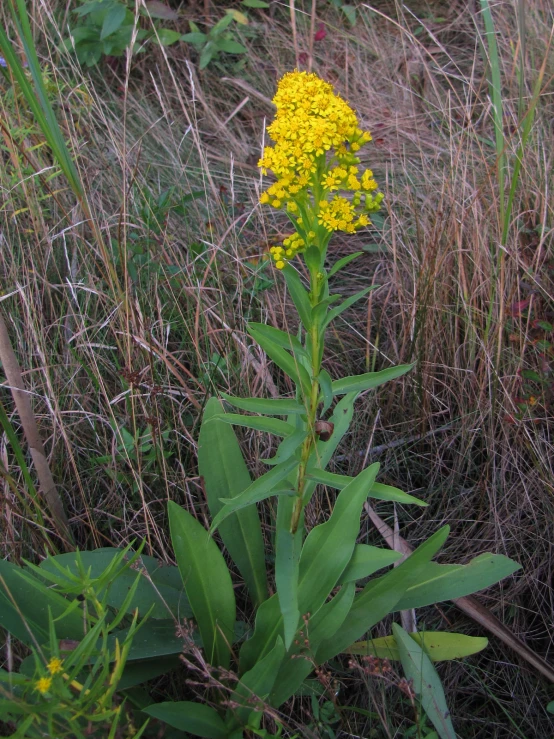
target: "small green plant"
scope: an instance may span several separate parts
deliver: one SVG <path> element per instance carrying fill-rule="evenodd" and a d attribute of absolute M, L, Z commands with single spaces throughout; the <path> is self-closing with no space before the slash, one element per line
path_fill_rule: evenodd
<path fill-rule="evenodd" d="M 235 35 L 230 27 L 233 22 L 237 19 L 237 14 L 231 11 L 226 13 L 207 33 L 201 32 L 197 24 L 192 21 L 189 22 L 191 32 L 183 35 L 181 39 L 193 45 L 199 53 L 199 68 L 203 69 L 209 65 L 212 61 L 217 59 L 220 53 L 243 54 L 247 52 L 247 49 L 235 39 Z M 238 14 L 238 18 L 244 18 L 243 14 Z"/>

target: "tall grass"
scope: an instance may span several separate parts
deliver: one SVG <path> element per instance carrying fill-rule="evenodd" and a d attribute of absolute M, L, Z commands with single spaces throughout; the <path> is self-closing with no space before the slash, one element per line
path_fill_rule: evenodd
<path fill-rule="evenodd" d="M 218 390 L 254 395 L 288 389 L 265 357 L 252 350 L 243 325 L 252 317 L 280 326 L 289 324 L 288 297 L 275 285 L 264 253 L 286 224 L 259 209 L 257 162 L 276 78 L 295 65 L 288 7 L 255 17 L 259 28 L 243 70 L 209 68 L 199 75 L 185 48 L 151 49 L 145 55 L 86 74 L 56 50 L 63 3 L 35 0 L 27 4 L 32 25 L 18 30 L 4 6 L 4 20 L 17 53 L 24 51 L 30 67 L 4 79 L 0 113 L 3 144 L 0 273 L 5 294 L 1 303 L 76 540 L 88 548 L 146 538 L 148 552 L 169 560 L 164 502 L 173 499 L 203 514 L 204 500 L 195 457 L 197 422 L 206 397 Z M 554 323 L 553 288 L 552 136 L 553 98 L 552 13 L 542 0 L 528 0 L 518 20 L 510 5 L 484 2 L 482 6 L 362 4 L 354 29 L 331 7 L 319 6 L 328 36 L 312 43 L 314 71 L 333 82 L 355 107 L 374 136 L 371 166 L 387 193 L 386 210 L 373 231 L 337 243 L 336 250 L 367 249 L 365 258 L 341 277 L 343 294 L 355 293 L 370 279 L 381 286 L 362 309 L 350 312 L 330 340 L 335 352 L 326 369 L 347 365 L 353 373 L 381 367 L 384 360 L 418 363 L 414 376 L 362 399 L 364 421 L 344 446 L 339 464 L 353 475 L 368 458 L 381 461 L 384 481 L 425 496 L 431 507 L 415 514 L 397 510 L 402 535 L 414 544 L 444 520 L 454 524 L 449 554 L 460 561 L 488 549 L 521 560 L 525 572 L 481 600 L 543 656 L 551 651 L 553 494 L 551 351 L 540 343 L 554 338 L 537 321 Z M 537 676 L 494 643 L 478 662 L 449 665 L 442 672 L 463 737 L 549 736 L 545 689 Z M 42 523 L 23 502 L 31 485 L 12 437 L 0 436 L 4 496 L 1 529 L 5 557 L 40 557 L 45 543 Z M 367 692 L 368 709 L 388 718 L 384 734 L 392 736 L 407 715 L 401 701 L 374 684 L 361 686 L 345 671 L 345 684 Z M 455 627 L 462 617 L 452 606 L 417 614 L 427 628 Z M 311 5 L 294 9 L 297 52 L 310 49 Z M 243 437 L 253 466 L 268 453 L 256 433 Z M 0 395 L 15 435 L 21 434 L 8 391 Z M 326 514 L 323 497 L 307 514 L 310 525 Z M 35 111 L 25 97 L 25 84 L 42 91 Z M 370 732 L 361 716 L 348 720 L 352 733 Z M 152 459 L 142 449 L 148 428 L 154 437 Z M 65 171 L 57 146 L 66 148 L 72 162 Z M 264 510 L 267 535 L 271 536 L 272 510 Z M 525 381 L 537 390 L 522 404 Z M 183 9 L 183 32 L 195 9 Z M 524 379 L 532 371 L 545 383 Z M 368 522 L 367 542 L 377 536 Z M 50 105 L 54 119 L 40 117 Z"/>

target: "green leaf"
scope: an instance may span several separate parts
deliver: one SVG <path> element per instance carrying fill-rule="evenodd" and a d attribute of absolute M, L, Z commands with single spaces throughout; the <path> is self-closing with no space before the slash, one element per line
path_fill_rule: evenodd
<path fill-rule="evenodd" d="M 285 437 L 295 432 L 295 428 L 289 424 L 281 420 L 272 418 L 266 418 L 259 416 L 247 416 L 239 414 L 233 414 L 221 413 L 213 416 L 213 420 L 232 425 L 236 425 L 273 434 L 277 436 Z"/>
<path fill-rule="evenodd" d="M 294 399 L 273 399 L 251 398 L 236 398 L 221 392 L 222 397 L 230 404 L 242 410 L 269 415 L 277 415 L 306 414 L 306 408 Z"/>
<path fill-rule="evenodd" d="M 287 477 L 292 470 L 297 466 L 298 462 L 293 457 L 279 464 L 259 478 L 254 482 L 239 495 L 231 499 L 222 499 L 225 504 L 213 519 L 211 527 L 211 531 L 215 531 L 226 518 L 233 513 L 254 503 L 260 502 L 270 496 L 276 494 L 278 484 Z"/>
<path fill-rule="evenodd" d="M 306 678 L 312 671 L 314 666 L 310 656 L 324 640 L 331 639 L 344 621 L 351 607 L 355 593 L 354 582 L 341 588 L 332 600 L 322 606 L 316 614 L 308 620 L 308 632 L 310 647 L 309 653 L 303 652 L 303 641 L 294 646 L 278 673 L 270 699 L 270 703 L 273 707 L 277 708 L 296 693 Z"/>
<path fill-rule="evenodd" d="M 427 564 L 443 545 L 449 533 L 449 526 L 444 526 L 420 546 L 405 560 L 395 568 L 384 575 L 369 582 L 356 597 L 349 613 L 342 627 L 333 638 L 323 643 L 316 654 L 318 662 L 327 661 L 348 647 L 387 615 L 393 611 L 407 589 L 416 583 L 420 574 Z"/>
<path fill-rule="evenodd" d="M 251 479 L 239 445 L 232 428 L 222 423 L 210 422 L 214 415 L 221 413 L 221 403 L 215 398 L 210 398 L 206 404 L 198 442 L 198 457 L 199 473 L 203 478 L 210 513 L 213 519 L 223 506 L 221 498 L 234 498 L 239 495 L 251 485 Z M 259 516 L 254 504 L 230 515 L 219 527 L 219 533 L 224 544 L 243 577 L 254 605 L 259 606 L 267 597 L 267 581 L 265 565 L 265 550 Z"/>
<path fill-rule="evenodd" d="M 180 32 L 170 29 L 165 28 L 157 29 L 157 36 L 152 37 L 154 41 L 158 41 L 160 45 L 165 47 L 173 44 L 182 39 Z"/>
<path fill-rule="evenodd" d="M 116 4 L 112 6 L 105 16 L 100 35 L 100 40 L 102 41 L 115 32 L 120 28 L 124 21 L 127 13 L 127 9 L 125 5 Z"/>
<path fill-rule="evenodd" d="M 275 465 L 285 461 L 288 459 L 297 451 L 304 441 L 308 433 L 307 428 L 300 428 L 281 442 L 274 457 L 269 459 L 262 459 L 263 462 L 268 465 Z"/>
<path fill-rule="evenodd" d="M 367 294 L 378 286 L 372 285 L 352 296 L 344 301 L 339 305 L 328 313 L 322 325 L 323 329 L 327 327 L 333 320 Z"/>
<path fill-rule="evenodd" d="M 487 588 L 520 569 L 521 565 L 503 555 L 484 553 L 473 559 L 466 565 L 440 565 L 436 563 L 430 563 L 422 574 L 418 583 L 408 589 L 398 604 L 396 610 L 405 610 L 422 607 L 428 605 L 465 596 Z"/>
<path fill-rule="evenodd" d="M 234 591 L 230 575 L 224 559 L 215 542 L 201 524 L 189 513 L 172 501 L 168 501 L 168 507 L 171 538 L 178 566 L 191 607 L 201 635 L 207 661 L 214 666 L 228 668 L 236 614 Z"/>
<path fill-rule="evenodd" d="M 554 713 L 554 701 L 551 701 L 551 702 L 547 704 L 546 709 L 548 712 L 553 713 Z"/>
<path fill-rule="evenodd" d="M 255 8 L 268 8 L 270 7 L 268 3 L 267 3 L 262 0 L 242 0 L 241 4 L 245 5 L 246 7 Z"/>
<path fill-rule="evenodd" d="M 278 502 L 275 542 L 276 559 L 275 564 L 275 574 L 277 594 L 283 622 L 285 646 L 289 649 L 297 630 L 300 617 L 298 602 L 299 564 L 303 538 L 303 524 L 299 525 L 294 535 L 290 530 L 290 524 L 297 497 L 287 497 L 281 496 Z"/>
<path fill-rule="evenodd" d="M 389 381 L 397 378 L 407 373 L 414 365 L 411 364 L 407 365 L 401 365 L 383 370 L 379 372 L 372 372 L 356 376 L 346 377 L 333 382 L 333 394 L 340 395 L 352 392 L 360 392 L 377 387 Z"/>
<path fill-rule="evenodd" d="M 433 662 L 459 659 L 469 656 L 485 649 L 488 644 L 488 639 L 484 637 L 472 637 L 460 634 L 445 632 L 433 632 L 428 631 L 411 633 L 410 637 L 423 648 Z M 367 641 L 356 642 L 345 650 L 345 654 L 362 655 L 372 655 L 381 659 L 400 660 L 400 652 L 394 636 L 390 635 Z"/>
<path fill-rule="evenodd" d="M 360 256 L 365 252 L 359 251 L 348 255 L 337 261 L 330 270 L 328 274 L 328 279 L 334 275 L 339 271 L 345 267 L 351 262 L 355 259 Z"/>
<path fill-rule="evenodd" d="M 323 407 L 320 414 L 324 414 L 330 407 L 333 401 L 332 380 L 328 372 L 324 369 L 322 369 L 319 374 L 318 379 L 321 389 L 323 397 Z"/>
<path fill-rule="evenodd" d="M 145 713 L 168 724 L 173 727 L 197 736 L 209 739 L 228 739 L 227 727 L 215 709 L 205 704 L 183 701 L 181 702 L 166 702 L 155 704 L 143 709 Z"/>
<path fill-rule="evenodd" d="M 375 482 L 367 496 L 379 500 L 392 501 L 404 504 L 414 504 L 426 508 L 428 504 L 394 487 Z M 355 478 L 328 472 L 329 471 L 315 469 L 308 472 L 308 478 L 314 480 L 319 483 L 341 490 Z"/>
<path fill-rule="evenodd" d="M 127 660 L 130 662 L 161 658 L 168 658 L 172 656 L 181 654 L 183 650 L 183 638 L 176 635 L 175 626 L 175 619 L 165 620 L 166 621 L 157 620 L 147 621 L 141 625 L 133 637 Z M 113 632 L 108 638 L 108 647 L 114 652 L 116 640 L 121 644 L 128 634 L 128 628 Z M 97 647 L 100 650 L 104 648 L 103 642 L 99 641 Z"/>
<path fill-rule="evenodd" d="M 349 5 L 341 5 L 340 7 L 342 12 L 344 13 L 352 27 L 356 25 L 356 7 Z"/>
<path fill-rule="evenodd" d="M 311 306 L 308 293 L 301 282 L 298 272 L 291 266 L 287 264 L 282 271 L 291 297 L 306 331 L 309 332 L 311 328 Z"/>
<path fill-rule="evenodd" d="M 355 548 L 351 559 L 341 576 L 340 583 L 346 583 L 353 582 L 370 576 L 380 569 L 388 566 L 401 559 L 403 555 L 398 552 L 377 547 L 361 544 L 357 544 Z"/>
<path fill-rule="evenodd" d="M 250 638 L 243 643 L 240 652 L 240 673 L 244 674 L 253 668 L 256 663 L 271 651 L 278 636 L 283 634 L 282 624 L 283 624 L 278 598 L 276 594 L 267 599 L 259 608 L 256 615 L 254 632 Z"/>
<path fill-rule="evenodd" d="M 199 68 L 202 69 L 206 68 L 212 60 L 214 56 L 217 52 L 215 45 L 213 41 L 208 41 L 204 47 L 201 52 L 199 63 Z"/>
<path fill-rule="evenodd" d="M 308 396 L 311 390 L 311 383 L 309 375 L 304 366 L 272 340 L 268 336 L 266 332 L 261 332 L 251 324 L 246 327 L 251 336 L 261 347 L 275 364 L 281 368 L 297 385 L 303 389 L 304 393 Z"/>
<path fill-rule="evenodd" d="M 372 486 L 379 468 L 379 463 L 375 463 L 363 471 L 339 494 L 330 517 L 328 521 L 313 528 L 307 537 L 303 547 L 300 562 L 299 589 L 299 605 L 301 613 L 315 613 L 323 604 L 344 571 L 351 559 L 360 527 L 360 517 L 363 505 Z"/>
<path fill-rule="evenodd" d="M 227 28 L 231 24 L 234 19 L 233 14 L 227 14 L 220 19 L 212 28 L 209 33 L 210 37 L 214 38 Z"/>
<path fill-rule="evenodd" d="M 236 41 L 229 39 L 220 38 L 215 42 L 218 50 L 225 53 L 236 54 L 240 54 L 247 53 L 247 48 L 243 45 Z"/>
<path fill-rule="evenodd" d="M 392 627 L 404 671 L 407 679 L 413 681 L 412 688 L 420 699 L 423 710 L 433 724 L 441 739 L 457 739 L 452 723 L 440 679 L 430 659 L 422 647 L 413 640 L 408 633 L 397 624 L 393 623 Z"/>
<path fill-rule="evenodd" d="M 274 327 L 265 324 L 250 322 L 248 326 L 249 333 L 251 333 L 250 329 L 252 328 L 257 332 L 265 337 L 269 341 L 282 348 L 293 353 L 299 362 L 302 357 L 307 361 L 309 367 L 310 356 L 297 337 Z"/>
<path fill-rule="evenodd" d="M 166 675 L 182 664 L 179 658 L 179 652 L 174 654 L 167 656 L 150 659 L 131 661 L 127 661 L 117 685 L 118 692 L 126 690 L 149 681 L 161 675 Z"/>
<path fill-rule="evenodd" d="M 275 645 L 271 651 L 261 659 L 257 661 L 253 668 L 243 675 L 231 697 L 231 701 L 242 706 L 238 711 L 236 716 L 244 726 L 248 722 L 248 718 L 253 710 L 263 711 L 264 701 L 272 689 L 282 662 L 286 653 L 282 638 L 277 636 Z M 255 698 L 260 699 L 256 703 Z"/>
<path fill-rule="evenodd" d="M 194 45 L 201 45 L 205 44 L 208 38 L 206 34 L 199 32 L 191 32 L 181 36 L 180 39 L 185 42 L 190 43 Z"/>

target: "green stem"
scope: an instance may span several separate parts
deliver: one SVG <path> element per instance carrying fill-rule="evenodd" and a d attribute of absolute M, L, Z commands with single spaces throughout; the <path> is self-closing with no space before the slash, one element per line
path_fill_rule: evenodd
<path fill-rule="evenodd" d="M 311 345 L 311 362 L 312 366 L 311 389 L 308 405 L 307 423 L 308 427 L 308 434 L 302 447 L 296 487 L 296 499 L 291 519 L 291 533 L 296 534 L 304 506 L 304 491 L 306 480 L 307 465 L 313 449 L 318 441 L 315 431 L 319 394 L 320 353 L 320 343 L 323 338 L 320 334 L 318 322 L 313 321 L 310 333 Z M 312 308 L 319 302 L 319 282 L 317 272 L 311 272 L 310 300 Z"/>

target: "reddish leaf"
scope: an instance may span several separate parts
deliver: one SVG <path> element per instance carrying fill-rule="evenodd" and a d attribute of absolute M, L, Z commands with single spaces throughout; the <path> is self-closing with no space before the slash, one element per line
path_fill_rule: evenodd
<path fill-rule="evenodd" d="M 523 311 L 527 309 L 530 303 L 530 299 L 526 299 L 526 300 L 515 302 L 510 306 L 509 312 L 512 317 L 520 317 Z"/>
<path fill-rule="evenodd" d="M 315 33 L 314 38 L 315 41 L 320 41 L 324 39 L 326 37 L 327 33 L 326 31 L 323 23 L 319 23 L 319 30 Z"/>

